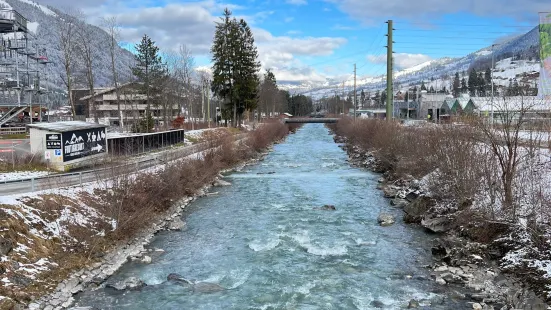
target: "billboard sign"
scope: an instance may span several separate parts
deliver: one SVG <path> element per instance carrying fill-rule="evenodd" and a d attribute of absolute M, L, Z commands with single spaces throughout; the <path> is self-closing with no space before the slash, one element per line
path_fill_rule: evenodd
<path fill-rule="evenodd" d="M 46 149 L 61 149 L 62 147 L 61 134 L 47 134 L 46 137 Z"/>
<path fill-rule="evenodd" d="M 88 129 L 66 132 L 62 133 L 63 149 L 63 160 L 64 162 L 88 156 L 104 153 L 106 152 L 106 133 L 105 128 L 96 128 L 92 129 Z"/>
<path fill-rule="evenodd" d="M 541 66 L 539 88 L 539 96 L 547 99 L 551 99 L 551 13 L 547 12 L 548 13 L 540 13 L 540 23 L 539 27 L 540 41 L 540 56 Z"/>

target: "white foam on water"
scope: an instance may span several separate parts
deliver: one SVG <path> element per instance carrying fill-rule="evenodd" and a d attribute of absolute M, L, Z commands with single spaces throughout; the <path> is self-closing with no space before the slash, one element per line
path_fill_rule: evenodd
<path fill-rule="evenodd" d="M 227 288 L 231 289 L 234 289 L 244 284 L 248 279 L 251 273 L 251 272 L 250 268 L 249 270 L 234 270 L 230 271 L 230 277 L 234 280 L 235 280 L 234 284 Z"/>
<path fill-rule="evenodd" d="M 256 239 L 252 241 L 248 244 L 249 248 L 256 252 L 260 252 L 272 250 L 280 244 L 280 239 L 278 238 L 274 238 L 272 239 L 264 240 L 260 240 Z"/>
<path fill-rule="evenodd" d="M 291 236 L 291 238 L 295 240 L 301 247 L 305 248 L 308 253 L 319 256 L 339 256 L 347 254 L 348 252 L 346 245 L 342 244 L 332 245 L 327 245 L 315 243 L 313 244 L 309 236 L 308 231 L 302 231 L 297 234 Z"/>
<path fill-rule="evenodd" d="M 376 245 L 376 241 L 364 241 L 363 239 L 359 238 L 355 239 L 355 241 L 358 246 L 372 246 Z"/>
<path fill-rule="evenodd" d="M 313 282 L 308 282 L 298 287 L 295 291 L 301 294 L 308 295 L 310 294 L 310 290 L 316 286 L 317 285 Z"/>
<path fill-rule="evenodd" d="M 338 165 L 335 163 L 323 163 L 321 166 L 324 168 L 334 167 Z"/>

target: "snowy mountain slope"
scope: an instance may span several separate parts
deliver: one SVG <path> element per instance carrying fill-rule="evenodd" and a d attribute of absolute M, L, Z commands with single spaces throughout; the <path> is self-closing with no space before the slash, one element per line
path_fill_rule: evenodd
<path fill-rule="evenodd" d="M 394 73 L 395 89 L 405 90 L 412 85 L 420 85 L 423 80 L 428 88 L 441 89 L 444 85 L 449 90 L 453 79 L 456 72 L 467 79 L 467 71 L 473 68 L 480 70 L 491 67 L 493 53 L 495 83 L 502 86 L 507 86 L 510 79 L 516 78 L 530 85 L 537 82 L 537 78 L 540 66 L 538 57 L 539 47 L 539 33 L 537 27 L 527 33 L 511 39 L 498 45 L 490 46 L 471 53 L 463 57 L 453 58 L 442 58 L 429 61 Z M 335 89 L 342 93 L 342 84 L 328 82 L 313 88 L 295 86 L 288 89 L 292 92 L 300 92 L 318 98 L 325 96 L 333 96 Z M 373 91 L 377 89 L 381 90 L 386 87 L 386 74 L 375 77 L 359 77 L 357 81 L 357 91 Z M 353 92 L 353 82 L 346 82 L 344 92 Z"/>
<path fill-rule="evenodd" d="M 47 81 L 50 86 L 63 90 L 64 86 L 62 78 L 64 71 L 62 61 L 62 54 L 59 48 L 58 43 L 59 38 L 56 32 L 55 26 L 57 21 L 64 15 L 55 9 L 37 3 L 31 0 L 0 0 L 0 7 L 10 8 L 15 10 L 29 20 L 29 28 L 39 47 L 46 49 L 46 55 L 52 63 L 47 65 L 47 70 L 48 74 Z M 112 76 L 110 68 L 110 61 L 109 50 L 106 45 L 97 49 L 94 59 L 94 72 L 97 87 L 112 85 Z M 131 74 L 130 67 L 134 59 L 132 54 L 126 50 L 119 48 L 117 51 L 117 61 L 116 65 L 121 75 L 121 80 L 125 80 L 129 79 Z M 89 25 L 100 42 L 108 42 L 109 38 L 108 34 L 100 28 Z M 82 76 L 75 81 L 81 86 L 84 86 L 85 82 Z"/>

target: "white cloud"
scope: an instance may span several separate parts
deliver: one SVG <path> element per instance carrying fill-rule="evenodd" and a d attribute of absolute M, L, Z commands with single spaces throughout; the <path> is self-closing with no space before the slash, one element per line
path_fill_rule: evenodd
<path fill-rule="evenodd" d="M 307 1 L 305 0 L 286 0 L 286 3 L 294 5 L 306 5 L 307 3 Z"/>
<path fill-rule="evenodd" d="M 284 20 L 284 22 L 288 23 L 294 20 L 294 17 L 286 17 Z"/>
<path fill-rule="evenodd" d="M 326 0 L 333 3 L 342 11 L 348 14 L 355 19 L 368 23 L 385 19 L 401 18 L 420 21 L 429 16 L 441 16 L 442 14 L 466 12 L 481 16 L 505 16 L 514 17 L 519 19 L 534 16 L 535 12 L 545 11 L 549 10 L 549 0 L 511 0 L 457 1 L 423 0 L 416 1 L 406 0 L 375 0 L 371 1 L 361 0 Z"/>
<path fill-rule="evenodd" d="M 414 54 L 402 53 L 394 54 L 394 65 L 398 70 L 405 69 L 409 68 L 428 61 L 433 59 L 431 57 L 423 54 Z M 378 64 L 386 63 L 387 59 L 386 55 L 368 55 L 366 59 L 372 63 Z"/>

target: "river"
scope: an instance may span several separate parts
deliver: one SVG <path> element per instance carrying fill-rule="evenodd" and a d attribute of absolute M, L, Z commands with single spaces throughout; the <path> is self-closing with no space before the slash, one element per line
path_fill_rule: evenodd
<path fill-rule="evenodd" d="M 322 124 L 307 124 L 280 144 L 260 163 L 225 177 L 233 186 L 211 189 L 220 193 L 198 199 L 188 207 L 184 215 L 188 227 L 185 231 L 159 233 L 150 245 L 151 249 L 163 249 L 165 252 L 152 252 L 153 262 L 149 264 L 129 262 L 107 281 L 112 282 L 134 276 L 146 282 L 148 286 L 140 291 L 117 293 L 109 289 L 101 289 L 80 294 L 77 298 L 77 306 L 94 306 L 101 309 L 369 309 L 380 307 L 389 309 L 406 308 L 411 298 L 432 309 L 460 309 L 465 307 L 464 303 L 456 304 L 449 291 L 443 290 L 430 279 L 429 270 L 423 266 L 431 263 L 430 242 L 432 237 L 418 228 L 404 224 L 401 220 L 402 210 L 392 208 L 376 187 L 379 175 L 350 166 L 345 152 L 335 144 L 328 130 Z M 188 287 L 165 282 L 169 273 L 177 273 L 198 283 L 206 282 L 219 284 L 227 290 L 211 293 L 199 292 Z M 382 210 L 396 215 L 397 223 L 389 227 L 379 227 L 377 217 Z M 335 205 L 336 211 L 313 209 L 326 204 Z"/>

